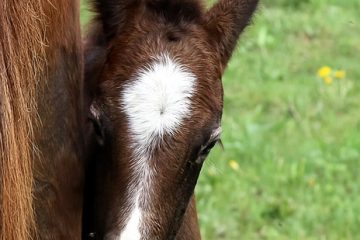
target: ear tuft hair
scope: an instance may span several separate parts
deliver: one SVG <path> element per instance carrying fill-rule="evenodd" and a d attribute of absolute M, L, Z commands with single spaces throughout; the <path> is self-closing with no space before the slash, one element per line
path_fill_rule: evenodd
<path fill-rule="evenodd" d="M 240 34 L 250 22 L 254 12 L 256 10 L 259 0 L 221 0 L 211 8 L 208 12 L 206 18 L 206 22 L 208 30 L 212 37 L 216 39 L 219 49 L 221 57 L 221 62 L 224 68 L 225 67 L 230 58 L 235 47 Z"/>
<path fill-rule="evenodd" d="M 156 14 L 157 17 L 162 17 L 168 23 L 178 24 L 180 21 L 189 22 L 196 22 L 200 20 L 203 16 L 203 11 L 204 7 L 202 6 L 201 1 L 191 0 L 148 0 L 146 3 L 147 9 Z"/>
<path fill-rule="evenodd" d="M 98 14 L 95 20 L 101 23 L 103 32 L 105 35 L 107 40 L 111 39 L 118 34 L 126 22 L 128 14 L 131 14 L 131 10 L 135 7 L 139 6 L 141 4 L 141 0 L 91 0 L 91 4 L 94 12 Z"/>

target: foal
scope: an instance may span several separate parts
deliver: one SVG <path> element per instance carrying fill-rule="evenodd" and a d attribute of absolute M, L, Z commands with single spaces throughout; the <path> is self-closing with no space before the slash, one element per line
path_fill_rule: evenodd
<path fill-rule="evenodd" d="M 189 205 L 203 162 L 211 149 L 220 138 L 223 103 L 223 93 L 221 77 L 241 32 L 248 24 L 258 2 L 257 0 L 221 0 L 207 12 L 201 2 L 196 0 L 135 0 L 131 1 L 111 0 L 94 0 L 94 7 L 97 15 L 92 24 L 91 34 L 87 41 L 86 52 L 86 79 L 90 92 L 89 97 L 90 111 L 98 146 L 92 157 L 94 176 L 88 179 L 88 199 L 93 198 L 93 202 L 86 202 L 85 233 L 94 232 L 97 239 L 199 239 L 194 202 Z"/>

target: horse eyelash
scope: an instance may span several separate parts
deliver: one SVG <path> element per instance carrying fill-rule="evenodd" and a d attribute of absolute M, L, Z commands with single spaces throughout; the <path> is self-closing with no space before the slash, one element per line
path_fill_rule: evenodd
<path fill-rule="evenodd" d="M 225 148 L 223 142 L 221 138 L 219 138 L 216 143 L 216 145 L 220 146 L 220 147 L 224 152 Z"/>

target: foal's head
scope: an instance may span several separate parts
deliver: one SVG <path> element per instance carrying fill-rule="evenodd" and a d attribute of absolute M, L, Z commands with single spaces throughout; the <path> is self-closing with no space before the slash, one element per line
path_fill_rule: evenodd
<path fill-rule="evenodd" d="M 98 15 L 93 24 L 92 34 L 89 40 L 87 50 L 87 79 L 96 89 L 92 94 L 91 112 L 98 141 L 102 147 L 96 160 L 96 197 L 95 230 L 97 234 L 108 239 L 166 239 L 170 239 L 175 236 L 195 186 L 202 164 L 210 150 L 219 139 L 221 131 L 221 119 L 223 104 L 223 94 L 221 76 L 235 46 L 238 36 L 248 23 L 257 4 L 257 0 L 222 0 L 207 12 L 197 0 L 138 0 L 130 1 L 100 0 L 95 2 L 95 9 Z"/>

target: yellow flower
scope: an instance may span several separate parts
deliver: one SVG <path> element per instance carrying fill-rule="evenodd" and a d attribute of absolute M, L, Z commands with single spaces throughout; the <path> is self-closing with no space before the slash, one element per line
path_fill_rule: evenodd
<path fill-rule="evenodd" d="M 316 184 L 316 179 L 314 178 L 310 178 L 308 181 L 308 186 L 310 187 L 314 187 Z"/>
<path fill-rule="evenodd" d="M 319 77 L 320 77 L 324 78 L 329 76 L 330 75 L 332 70 L 331 69 L 331 68 L 327 66 L 324 66 L 320 68 L 317 73 Z"/>
<path fill-rule="evenodd" d="M 236 171 L 239 170 L 239 164 L 234 160 L 230 160 L 229 162 L 229 166 L 234 170 Z"/>
<path fill-rule="evenodd" d="M 343 70 L 339 70 L 335 71 L 335 77 L 339 79 L 344 79 L 346 76 L 346 72 Z"/>
<path fill-rule="evenodd" d="M 325 84 L 330 85 L 333 83 L 333 78 L 329 76 L 325 77 L 324 76 L 323 80 Z"/>

